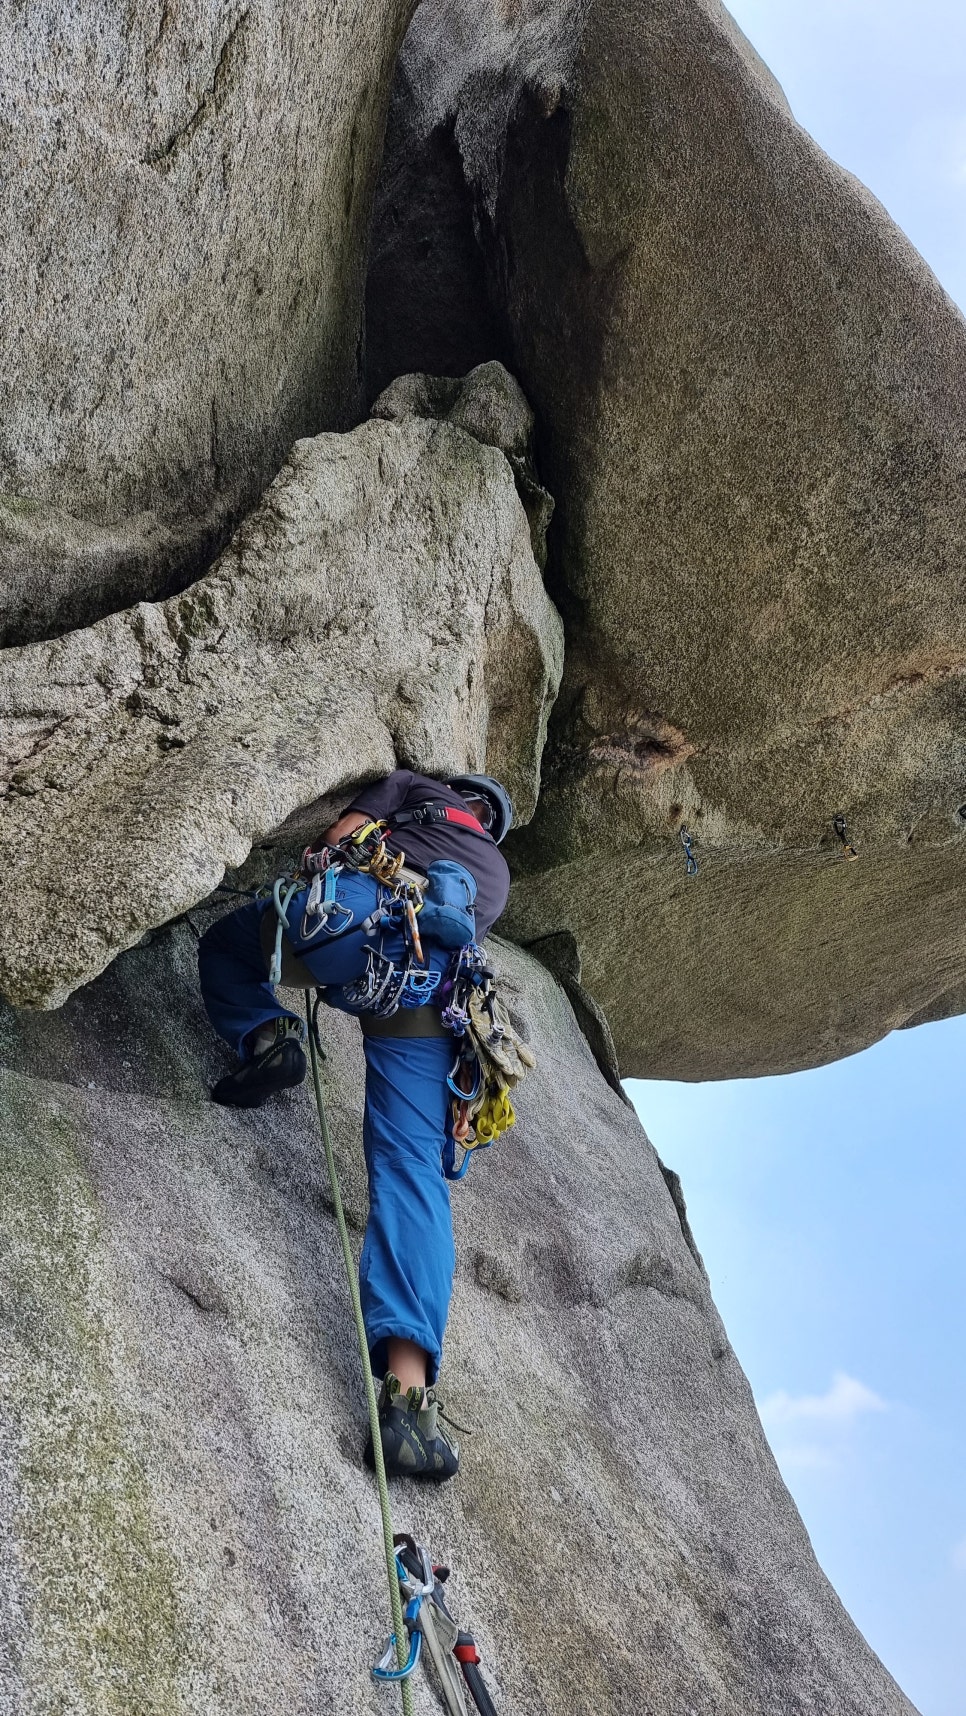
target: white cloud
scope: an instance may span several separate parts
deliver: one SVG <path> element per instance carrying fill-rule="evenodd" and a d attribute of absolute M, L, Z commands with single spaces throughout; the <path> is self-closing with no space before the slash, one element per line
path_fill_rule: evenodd
<path fill-rule="evenodd" d="M 887 1410 L 887 1403 L 863 1383 L 841 1371 L 835 1373 L 830 1388 L 822 1395 L 792 1396 L 782 1390 L 769 1396 L 759 1404 L 759 1412 L 763 1422 L 770 1427 L 809 1422 L 827 1425 L 849 1425 L 863 1413 Z"/>
<path fill-rule="evenodd" d="M 953 1546 L 950 1558 L 953 1566 L 956 1571 L 966 1573 L 966 1537 Z"/>

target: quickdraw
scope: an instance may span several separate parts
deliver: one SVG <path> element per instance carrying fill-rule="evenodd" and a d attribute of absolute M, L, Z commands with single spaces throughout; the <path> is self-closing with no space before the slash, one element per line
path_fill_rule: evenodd
<path fill-rule="evenodd" d="M 361 977 L 343 986 L 341 1003 L 349 1012 L 370 1014 L 386 1019 L 401 1009 L 423 1006 L 432 1000 L 441 981 L 441 974 L 416 967 L 410 962 L 398 967 L 379 950 L 369 947 L 365 972 Z"/>
<path fill-rule="evenodd" d="M 432 1665 L 448 1716 L 469 1716 L 464 1684 L 481 1716 L 496 1716 L 496 1709 L 482 1676 L 479 1652 L 472 1634 L 460 1629 L 446 1602 L 442 1589 L 450 1573 L 449 1567 L 433 1564 L 428 1550 L 408 1534 L 398 1534 L 393 1538 L 401 1598 L 405 1601 L 404 1621 L 410 1636 L 409 1654 L 403 1668 L 392 1668 L 396 1655 L 396 1640 L 393 1634 L 380 1661 L 371 1672 L 380 1681 L 407 1680 L 421 1659 L 423 1643 Z"/>
<path fill-rule="evenodd" d="M 330 863 L 323 871 L 319 871 L 314 875 L 305 904 L 300 934 L 303 942 L 310 940 L 321 933 L 339 935 L 351 926 L 354 916 L 353 911 L 336 900 L 336 891 L 340 865 Z M 309 921 L 312 917 L 318 920 L 311 927 Z M 335 918 L 335 923 L 330 925 L 329 918 Z"/>
<path fill-rule="evenodd" d="M 350 867 L 370 874 L 378 881 L 387 886 L 395 882 L 405 864 L 405 854 L 401 851 L 392 855 L 385 844 L 390 831 L 386 822 L 371 821 L 345 838 L 339 849 Z"/>
<path fill-rule="evenodd" d="M 420 1612 L 424 1598 L 432 1595 L 436 1581 L 428 1552 L 422 1545 L 414 1545 L 418 1567 L 411 1570 L 396 1552 L 396 1568 L 401 1594 L 405 1601 L 403 1619 L 410 1636 L 410 1645 L 407 1660 L 401 1667 L 392 1667 L 397 1661 L 397 1640 L 395 1632 L 391 1634 L 383 1655 L 371 1671 L 374 1679 L 384 1682 L 397 1682 L 407 1679 L 413 1672 L 420 1659 L 423 1634 L 419 1626 Z M 401 1542 L 408 1543 L 413 1542 L 405 1535 L 396 1535 L 393 1540 L 394 1547 Z"/>

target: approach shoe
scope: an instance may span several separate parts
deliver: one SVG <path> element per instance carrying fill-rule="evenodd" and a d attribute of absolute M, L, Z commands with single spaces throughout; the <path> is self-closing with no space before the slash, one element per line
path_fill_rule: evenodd
<path fill-rule="evenodd" d="M 459 1462 L 459 1447 L 448 1438 L 439 1421 L 440 1407 L 434 1388 L 422 1389 L 413 1387 L 403 1393 L 400 1382 L 392 1372 L 388 1372 L 383 1383 L 378 1404 L 379 1427 L 385 1468 L 389 1476 L 404 1476 L 423 1481 L 442 1482 L 457 1474 Z M 375 1469 L 371 1436 L 367 1438 L 364 1456 L 367 1466 Z"/>
<path fill-rule="evenodd" d="M 218 1081 L 211 1092 L 212 1100 L 222 1105 L 253 1109 L 262 1105 L 276 1092 L 302 1084 L 306 1075 L 306 1059 L 301 1040 L 301 1026 L 298 1021 L 287 1018 L 276 1020 L 275 1041 L 266 1049 Z"/>

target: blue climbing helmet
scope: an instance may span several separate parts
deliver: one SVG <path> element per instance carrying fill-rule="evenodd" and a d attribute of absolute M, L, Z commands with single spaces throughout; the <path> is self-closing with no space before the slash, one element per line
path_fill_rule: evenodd
<path fill-rule="evenodd" d="M 445 784 L 465 798 L 478 798 L 489 810 L 489 820 L 483 819 L 483 824 L 497 844 L 501 843 L 513 823 L 513 807 L 509 794 L 499 781 L 486 775 L 460 774 L 449 778 Z"/>

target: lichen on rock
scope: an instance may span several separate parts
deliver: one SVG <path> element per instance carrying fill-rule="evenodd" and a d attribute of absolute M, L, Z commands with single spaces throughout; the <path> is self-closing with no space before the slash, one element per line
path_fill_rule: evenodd
<path fill-rule="evenodd" d="M 176 1566 L 163 1538 L 146 1470 L 131 1440 L 129 1336 L 89 1163 L 86 1121 L 75 1094 L 42 1077 L 6 1086 L 4 1138 L 0 1156 L 0 1203 L 4 1212 L 0 1294 L 4 1308 L 0 1342 L 7 1421 L 4 1426 L 10 1498 L 5 1528 L 14 1554 L 0 1570 L 1 1627 L 20 1619 L 11 1641 L 13 1709 L 19 1709 L 18 1687 L 29 1710 L 56 1710 L 83 1716 L 176 1716 L 194 1663 Z"/>

